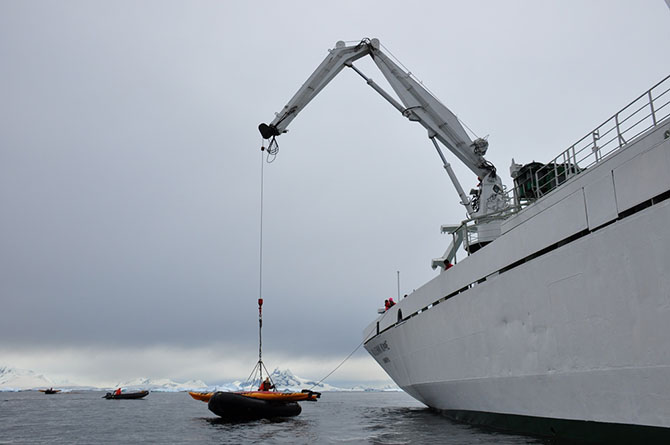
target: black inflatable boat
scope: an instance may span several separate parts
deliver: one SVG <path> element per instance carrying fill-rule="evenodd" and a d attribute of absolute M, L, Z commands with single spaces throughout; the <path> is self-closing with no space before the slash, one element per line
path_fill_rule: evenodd
<path fill-rule="evenodd" d="M 208 409 L 215 414 L 225 419 L 239 420 L 298 416 L 301 412 L 301 406 L 296 402 L 266 400 L 250 397 L 238 393 L 228 392 L 216 392 L 210 398 L 208 404 Z"/>
<path fill-rule="evenodd" d="M 148 395 L 150 391 L 143 391 L 128 393 L 124 393 L 118 394 L 108 393 L 102 398 L 109 399 L 140 399 Z"/>

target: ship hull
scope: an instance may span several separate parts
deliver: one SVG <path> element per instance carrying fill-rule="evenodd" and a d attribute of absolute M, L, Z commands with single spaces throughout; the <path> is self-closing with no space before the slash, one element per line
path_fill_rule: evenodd
<path fill-rule="evenodd" d="M 535 209 L 518 215 L 501 237 L 472 256 L 443 273 L 392 308 L 366 330 L 366 349 L 403 390 L 428 406 L 461 421 L 517 431 L 598 441 L 609 435 L 626 441 L 624 433 L 658 438 L 670 436 L 670 252 L 670 180 L 653 176 L 655 171 L 670 171 L 670 142 L 667 123 L 550 196 Z M 635 184 L 636 190 L 624 189 L 624 184 Z"/>

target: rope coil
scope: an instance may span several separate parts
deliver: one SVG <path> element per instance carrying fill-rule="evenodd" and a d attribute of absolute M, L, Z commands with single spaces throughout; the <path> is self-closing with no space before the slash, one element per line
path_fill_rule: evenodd
<path fill-rule="evenodd" d="M 274 162 L 278 154 L 279 150 L 279 145 L 276 140 L 276 136 L 274 136 L 269 140 L 269 144 L 267 148 L 263 145 L 261 147 L 261 151 L 267 151 L 267 158 L 266 163 L 270 163 Z M 263 142 L 264 144 L 264 139 Z"/>

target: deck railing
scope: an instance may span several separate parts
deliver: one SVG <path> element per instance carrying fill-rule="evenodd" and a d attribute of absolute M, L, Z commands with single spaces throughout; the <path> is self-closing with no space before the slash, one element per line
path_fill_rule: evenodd
<path fill-rule="evenodd" d="M 454 235 L 461 233 L 465 249 L 478 242 L 478 234 L 474 226 L 486 220 L 506 219 L 539 198 L 546 195 L 567 181 L 602 161 L 612 154 L 621 149 L 638 136 L 670 117 L 670 75 L 669 75 L 550 161 L 535 170 L 531 177 L 530 186 L 521 191 L 517 185 L 506 192 L 509 206 L 503 210 L 484 219 L 463 221 L 460 227 L 453 232 Z"/>
<path fill-rule="evenodd" d="M 516 207 L 520 208 L 556 189 L 560 185 L 606 158 L 646 131 L 656 126 L 670 116 L 670 75 L 669 75 L 586 135 L 556 157 L 535 171 L 531 180 L 531 190 L 525 190 L 521 194 L 517 187 L 513 187 L 512 201 Z"/>

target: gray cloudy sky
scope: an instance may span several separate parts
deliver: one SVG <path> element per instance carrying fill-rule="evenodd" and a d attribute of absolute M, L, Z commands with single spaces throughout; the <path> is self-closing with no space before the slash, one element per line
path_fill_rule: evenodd
<path fill-rule="evenodd" d="M 376 37 L 481 137 L 489 134 L 489 157 L 509 186 L 509 162 L 547 161 L 669 73 L 670 12 L 663 0 L 613 1 L 343 1 L 327 3 L 308 1 L 0 1 L 0 363 L 93 383 L 143 376 L 200 379 L 211 382 L 246 376 L 256 360 L 259 239 L 260 138 L 256 126 L 272 119 L 338 41 Z M 307 108 L 280 139 L 281 150 L 275 163 L 265 167 L 264 295 L 265 303 L 264 345 L 267 366 L 287 367 L 299 375 L 318 379 L 327 373 L 361 341 L 362 332 L 386 297 L 396 295 L 396 271 L 401 271 L 401 293 L 409 292 L 434 276 L 429 260 L 443 253 L 448 240 L 438 232 L 441 224 L 459 222 L 465 214 L 422 127 L 407 121 L 351 71 L 346 69 Z M 361 351 L 331 381 L 385 379 L 384 373 Z M 476 178 L 449 156 L 466 190 L 476 185 Z M 356 64 L 378 82 L 383 78 L 369 60 Z"/>

